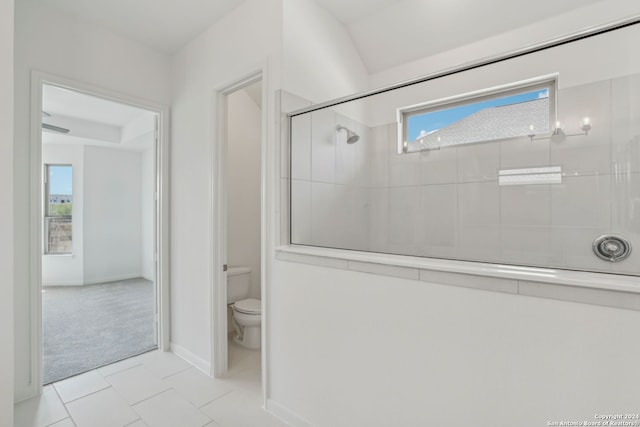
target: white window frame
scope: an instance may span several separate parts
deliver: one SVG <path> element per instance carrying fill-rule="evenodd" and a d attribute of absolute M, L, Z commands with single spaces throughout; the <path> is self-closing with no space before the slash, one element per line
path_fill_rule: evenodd
<path fill-rule="evenodd" d="M 549 132 L 534 135 L 542 137 L 550 137 L 554 133 L 557 122 L 557 106 L 558 72 L 529 79 L 456 95 L 449 97 L 403 107 L 397 108 L 397 154 L 409 154 L 418 152 L 422 150 L 407 151 L 408 143 L 408 121 L 409 117 L 446 109 L 455 108 L 460 106 L 493 99 L 506 97 L 528 92 L 545 89 L 549 89 Z M 470 142 L 468 144 L 480 143 L 498 140 L 498 138 L 484 141 Z"/>

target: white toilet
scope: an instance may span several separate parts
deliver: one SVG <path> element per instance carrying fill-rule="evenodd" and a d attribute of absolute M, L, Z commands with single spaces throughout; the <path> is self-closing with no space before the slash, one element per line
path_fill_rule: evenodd
<path fill-rule="evenodd" d="M 251 269 L 247 267 L 237 266 L 233 267 L 229 267 L 227 273 L 227 303 L 231 305 L 233 324 L 235 331 L 233 337 L 234 341 L 247 348 L 254 349 L 260 349 L 261 345 L 261 301 L 256 299 L 247 298 L 249 293 L 250 283 Z"/>

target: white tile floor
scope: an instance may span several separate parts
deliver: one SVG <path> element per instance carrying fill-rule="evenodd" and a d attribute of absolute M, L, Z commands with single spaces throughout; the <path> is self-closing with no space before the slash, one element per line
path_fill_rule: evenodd
<path fill-rule="evenodd" d="M 230 341 L 229 346 L 229 374 L 223 379 L 211 379 L 173 354 L 156 351 L 111 365 L 47 386 L 41 396 L 19 403 L 15 407 L 15 427 L 234 427 L 284 427 L 286 424 L 262 410 L 262 395 L 260 383 L 260 353 L 243 348 Z"/>

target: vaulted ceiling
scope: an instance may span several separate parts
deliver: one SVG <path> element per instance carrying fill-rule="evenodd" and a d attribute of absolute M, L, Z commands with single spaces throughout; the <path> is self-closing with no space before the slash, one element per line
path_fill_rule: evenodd
<path fill-rule="evenodd" d="M 373 73 L 409 61 L 447 50 L 541 20 L 547 17 L 604 0 L 481 0 L 314 0 L 346 26 L 369 72 Z M 48 4 L 166 53 L 173 53 L 240 4 L 242 0 L 34 0 Z"/>

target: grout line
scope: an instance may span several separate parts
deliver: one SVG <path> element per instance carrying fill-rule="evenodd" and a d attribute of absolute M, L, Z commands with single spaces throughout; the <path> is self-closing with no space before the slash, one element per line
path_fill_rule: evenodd
<path fill-rule="evenodd" d="M 172 387 L 170 387 L 166 389 L 141 400 L 131 404 L 127 403 L 131 408 L 132 408 L 137 405 L 160 395 L 164 393 L 168 392 L 172 390 L 178 392 Z"/>
<path fill-rule="evenodd" d="M 218 396 L 202 405 L 196 407 L 199 409 L 201 409 L 206 406 L 220 399 L 225 396 L 226 396 L 235 391 L 237 390 L 233 389 L 232 389 Z"/>
<path fill-rule="evenodd" d="M 73 420 L 69 411 L 67 407 L 67 403 L 64 402 L 57 389 L 54 384 L 51 384 L 51 386 L 56 394 L 59 400 L 62 404 L 68 416 L 68 418 L 71 418 L 73 423 Z M 55 422 L 58 422 L 63 420 L 59 420 Z"/>
<path fill-rule="evenodd" d="M 94 395 L 102 391 L 112 388 L 112 384 L 111 386 L 110 382 L 108 386 L 92 392 L 83 396 L 73 399 L 68 402 L 63 402 L 63 403 L 65 406 L 65 408 L 67 404 L 75 402 L 84 398 L 87 397 Z"/>

